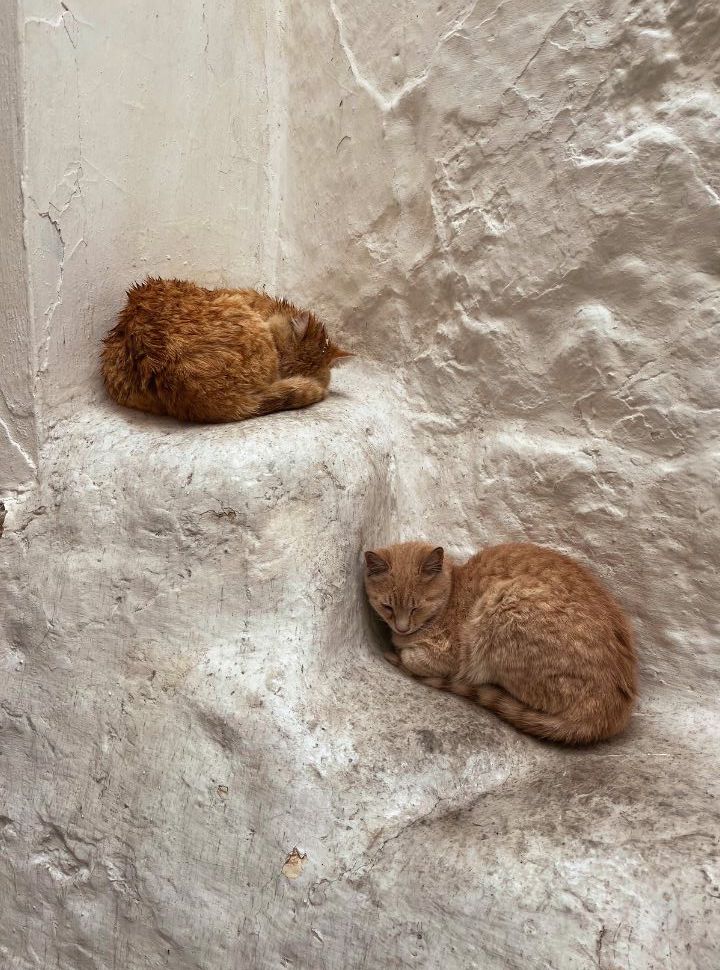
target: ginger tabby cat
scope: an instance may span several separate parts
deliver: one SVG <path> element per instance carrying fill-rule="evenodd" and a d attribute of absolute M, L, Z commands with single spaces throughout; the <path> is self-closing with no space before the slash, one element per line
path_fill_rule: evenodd
<path fill-rule="evenodd" d="M 618 605 L 589 570 L 557 552 L 528 544 L 506 544 L 486 549 L 459 566 L 448 559 L 442 549 L 417 541 L 366 552 L 365 584 L 371 606 L 392 630 L 395 650 L 387 659 L 431 685 L 474 699 L 522 731 L 541 738 L 569 744 L 591 743 L 619 734 L 628 724 L 636 697 L 636 663 L 631 626 Z"/>
<path fill-rule="evenodd" d="M 230 422 L 287 409 L 301 408 L 325 399 L 330 379 L 330 368 L 341 358 L 353 356 L 331 343 L 321 322 L 312 314 L 253 290 L 206 289 L 182 280 L 149 279 L 129 290 L 126 304 L 114 329 L 105 338 L 101 369 L 108 393 L 118 404 L 141 410 L 197 422 Z"/>

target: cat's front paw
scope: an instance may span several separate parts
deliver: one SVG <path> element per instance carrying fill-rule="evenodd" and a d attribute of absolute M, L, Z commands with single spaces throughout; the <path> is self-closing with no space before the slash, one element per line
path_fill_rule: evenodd
<path fill-rule="evenodd" d="M 382 654 L 383 657 L 387 662 L 396 667 L 399 667 L 401 662 L 399 655 L 394 651 L 389 650 L 385 650 Z"/>

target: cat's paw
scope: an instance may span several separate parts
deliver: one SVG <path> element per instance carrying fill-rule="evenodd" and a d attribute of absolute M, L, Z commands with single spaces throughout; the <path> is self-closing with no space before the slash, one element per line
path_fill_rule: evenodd
<path fill-rule="evenodd" d="M 436 689 L 443 690 L 450 690 L 449 681 L 443 677 L 423 677 L 423 682 L 427 685 Z"/>
<path fill-rule="evenodd" d="M 385 650 L 382 654 L 383 657 L 387 662 L 396 667 L 399 667 L 401 662 L 399 655 L 395 651 Z"/>
<path fill-rule="evenodd" d="M 328 396 L 328 388 L 323 386 L 320 382 L 310 378 L 297 378 L 298 381 L 302 380 L 303 384 L 298 389 L 295 400 L 295 407 L 302 407 L 321 402 Z"/>

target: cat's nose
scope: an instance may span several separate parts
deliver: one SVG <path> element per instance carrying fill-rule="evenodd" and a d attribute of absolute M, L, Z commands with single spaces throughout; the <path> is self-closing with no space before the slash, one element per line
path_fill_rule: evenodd
<path fill-rule="evenodd" d="M 396 617 L 396 622 L 395 624 L 396 628 L 399 633 L 405 633 L 409 631 L 410 627 L 410 623 L 409 618 L 400 619 Z"/>

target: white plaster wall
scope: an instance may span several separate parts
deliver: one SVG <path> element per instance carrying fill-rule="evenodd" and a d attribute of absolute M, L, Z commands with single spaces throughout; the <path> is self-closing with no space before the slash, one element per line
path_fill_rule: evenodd
<path fill-rule="evenodd" d="M 720 25 L 715 2 L 522 0 L 419 3 L 290 2 L 286 5 L 98 3 L 24 3 L 25 216 L 44 443 L 38 489 L 9 504 L 0 549 L 0 966 L 9 970 L 237 970 L 406 968 L 716 970 L 720 918 L 717 546 L 717 417 Z M 584 752 L 539 745 L 469 705 L 404 678 L 377 655 L 379 632 L 361 596 L 361 549 L 377 542 L 423 532 L 459 555 L 483 542 L 527 536 L 574 552 L 602 572 L 627 606 L 640 633 L 643 700 L 626 737 Z M 151 271 L 277 287 L 318 307 L 362 356 L 337 373 L 330 398 L 313 409 L 220 428 L 189 427 L 116 409 L 98 394 L 95 354 L 130 277 Z"/>
<path fill-rule="evenodd" d="M 402 457 L 409 476 L 433 496 L 416 525 L 434 540 L 450 539 L 465 548 L 510 537 L 526 537 L 580 551 L 615 583 L 646 636 L 645 672 L 688 688 L 687 672 L 717 677 L 718 462 L 718 361 L 720 347 L 720 11 L 716 3 L 690 0 L 482 0 L 394 4 L 374 17 L 366 5 L 334 0 L 327 4 L 292 4 L 288 30 L 290 63 L 303 65 L 290 89 L 287 192 L 283 214 L 282 282 L 339 320 L 356 348 L 384 362 L 405 384 L 416 436 Z"/>
<path fill-rule="evenodd" d="M 0 247 L 0 495 L 30 486 L 36 477 L 37 441 L 34 399 L 34 349 L 32 343 L 32 327 L 28 304 L 27 267 L 23 242 L 23 209 L 21 187 L 23 169 L 21 73 L 17 7 L 13 4 L 4 4 L 0 10 L 0 173 L 0 228 L 2 236 Z"/>
<path fill-rule="evenodd" d="M 57 405 L 74 397 L 86 398 L 97 392 L 98 341 L 111 324 L 130 282 L 150 272 L 192 277 L 210 284 L 239 277 L 251 284 L 272 279 L 277 241 L 278 146 L 282 135 L 276 105 L 285 85 L 276 63 L 275 16 L 263 2 L 181 0 L 113 2 L 26 0 L 22 3 L 26 129 L 25 217 L 40 380 L 39 394 L 50 420 Z"/>

